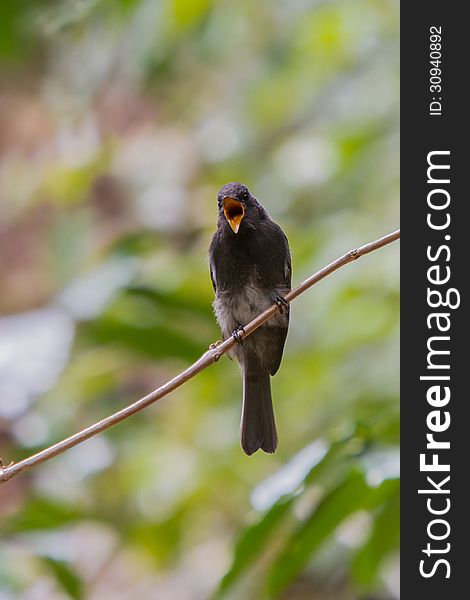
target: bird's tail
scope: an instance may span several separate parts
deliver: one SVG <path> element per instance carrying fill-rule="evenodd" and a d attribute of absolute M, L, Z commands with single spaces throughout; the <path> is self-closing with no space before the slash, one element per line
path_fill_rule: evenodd
<path fill-rule="evenodd" d="M 260 448 L 268 453 L 272 453 L 276 450 L 278 441 L 272 402 L 270 382 L 270 375 L 252 360 L 246 360 L 243 369 L 243 408 L 241 424 L 241 445 L 246 455 L 251 455 Z"/>

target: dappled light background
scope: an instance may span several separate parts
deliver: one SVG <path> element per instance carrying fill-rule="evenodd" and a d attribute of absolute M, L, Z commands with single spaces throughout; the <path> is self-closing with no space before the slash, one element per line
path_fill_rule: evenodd
<path fill-rule="evenodd" d="M 246 183 L 288 235 L 293 256 L 293 282 L 297 283 L 344 252 L 398 228 L 398 0 L 267 1 L 189 0 L 25 0 L 0 3 L 0 455 L 6 463 L 26 456 L 94 422 L 154 389 L 195 360 L 220 335 L 211 310 L 212 294 L 206 252 L 216 221 L 217 188 L 233 179 Z M 241 380 L 237 365 L 224 358 L 157 405 L 0 488 L 0 599 L 57 600 L 66 598 L 163 600 L 235 599 L 392 600 L 398 598 L 398 248 L 395 243 L 333 274 L 293 303 L 291 325 L 282 367 L 272 382 L 280 445 L 275 455 L 244 456 L 239 445 Z"/>

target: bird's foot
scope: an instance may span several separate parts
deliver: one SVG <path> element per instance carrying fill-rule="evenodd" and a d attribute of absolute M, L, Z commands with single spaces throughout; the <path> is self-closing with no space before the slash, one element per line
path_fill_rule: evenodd
<path fill-rule="evenodd" d="M 209 350 L 215 350 L 219 346 L 222 344 L 222 340 L 217 340 L 209 345 Z M 218 361 L 221 355 L 222 354 L 216 354 L 215 359 L 215 361 Z"/>
<path fill-rule="evenodd" d="M 245 334 L 245 331 L 242 325 L 240 324 L 239 324 L 236 329 L 232 332 L 232 336 L 238 344 L 242 345 L 243 342 L 242 341 L 241 333 Z"/>
<path fill-rule="evenodd" d="M 286 314 L 287 313 L 289 309 L 289 304 L 287 300 L 282 296 L 276 296 L 275 301 L 275 302 L 279 308 L 280 313 L 283 314 L 285 310 Z"/>

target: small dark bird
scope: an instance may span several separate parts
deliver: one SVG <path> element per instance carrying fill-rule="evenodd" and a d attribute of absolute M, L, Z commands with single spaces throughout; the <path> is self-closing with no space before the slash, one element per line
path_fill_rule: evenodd
<path fill-rule="evenodd" d="M 214 309 L 224 340 L 232 336 L 239 342 L 228 354 L 231 359 L 236 358 L 241 366 L 243 378 L 243 406 L 241 422 L 241 446 L 246 454 L 251 455 L 260 448 L 269 454 L 275 452 L 278 442 L 271 395 L 270 378 L 279 368 L 289 324 L 289 306 L 283 297 L 291 290 L 291 257 L 287 238 L 280 227 L 272 219 L 244 184 L 233 182 L 222 187 L 218 194 L 218 216 L 217 229 L 212 239 L 209 250 L 210 273 L 215 293 Z M 275 302 L 279 305 L 281 311 L 250 335 L 241 341 L 240 333 L 245 325 Z"/>

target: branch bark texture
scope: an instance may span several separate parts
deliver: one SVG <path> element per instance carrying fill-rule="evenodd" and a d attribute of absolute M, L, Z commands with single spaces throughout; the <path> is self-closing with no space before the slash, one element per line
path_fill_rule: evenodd
<path fill-rule="evenodd" d="M 211 365 L 237 343 L 232 337 L 217 345 L 213 345 L 194 363 L 172 379 L 152 392 L 117 412 L 62 440 L 16 463 L 4 466 L 0 460 L 0 483 L 4 483 L 20 473 L 31 469 L 117 424 L 159 400 L 191 379 L 204 369 Z M 286 295 L 285 299 L 290 303 L 308 289 L 341 267 L 359 258 L 399 239 L 401 230 L 397 230 L 381 238 L 352 250 L 344 254 L 312 275 Z M 280 308 L 274 304 L 246 325 L 240 334 L 242 338 L 247 337 L 268 320 L 275 315 Z"/>

